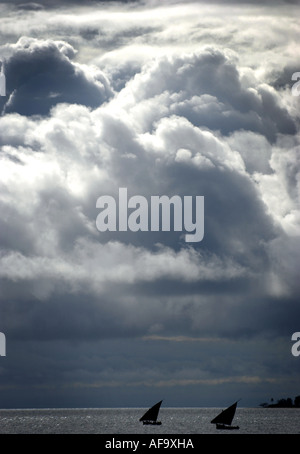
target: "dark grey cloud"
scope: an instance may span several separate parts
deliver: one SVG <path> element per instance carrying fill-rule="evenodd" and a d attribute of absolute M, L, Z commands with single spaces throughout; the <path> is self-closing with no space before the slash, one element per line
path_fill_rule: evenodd
<path fill-rule="evenodd" d="M 18 3 L 17 5 L 19 9 L 24 10 L 28 10 L 37 11 L 42 9 L 43 7 L 41 3 L 33 2 L 28 2 L 26 3 Z"/>
<path fill-rule="evenodd" d="M 62 2 L 50 0 L 40 0 L 36 2 L 24 2 L 24 0 L 15 0 L 11 1 L 7 0 L 0 0 L 0 3 L 7 4 L 5 3 L 13 4 L 17 5 L 20 9 L 36 9 L 40 5 L 42 6 L 56 8 L 62 5 L 72 6 L 73 5 L 81 5 L 90 6 L 105 5 L 110 3 L 123 4 L 138 3 L 143 4 L 158 5 L 161 3 L 157 1 L 135 0 L 82 0 L 84 1 L 76 0 L 65 0 Z M 230 5 L 242 4 L 249 5 L 254 4 L 262 5 L 271 6 L 267 0 L 263 2 L 258 0 L 240 0 L 242 1 L 234 0 L 229 1 L 227 0 L 216 0 L 213 2 L 209 2 L 219 5 L 225 4 Z M 272 3 L 274 5 L 287 4 L 291 5 L 295 5 L 299 4 L 299 0 L 278 0 Z M 175 4 L 180 4 L 184 3 L 180 0 L 168 0 L 163 3 L 170 5 Z M 207 0 L 196 0 L 191 2 L 185 2 L 188 3 L 207 3 Z"/>
<path fill-rule="evenodd" d="M 63 4 L 69 6 L 76 5 L 80 5 L 82 4 L 86 6 L 104 5 L 112 2 L 119 3 L 129 3 L 137 1 L 135 0 L 82 0 L 84 1 L 76 0 L 64 0 L 64 2 L 55 1 L 49 0 L 40 0 L 36 2 L 24 2 L 24 0 L 15 0 L 11 1 L 7 0 L 0 0 L 0 3 L 4 4 L 8 3 L 9 4 L 13 4 L 17 5 L 21 9 L 35 9 L 41 6 L 45 6 L 49 7 L 56 8 Z"/>
<path fill-rule="evenodd" d="M 75 55 L 74 49 L 66 43 L 62 42 L 40 41 L 28 38 L 21 38 L 14 47 L 13 54 L 6 62 L 5 69 L 7 80 L 7 97 L 2 100 L 3 109 L 7 113 L 15 112 L 25 115 L 47 115 L 52 106 L 62 102 L 77 103 L 92 107 L 97 107 L 109 98 L 113 94 L 105 75 L 98 70 L 97 74 L 85 72 L 84 68 L 74 65 L 70 59 Z"/>

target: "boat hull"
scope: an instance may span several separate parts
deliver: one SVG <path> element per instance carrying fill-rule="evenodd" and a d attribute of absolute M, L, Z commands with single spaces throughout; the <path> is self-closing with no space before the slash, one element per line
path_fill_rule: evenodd
<path fill-rule="evenodd" d="M 143 421 L 143 424 L 146 425 L 161 425 L 161 422 L 159 421 Z"/>
<path fill-rule="evenodd" d="M 234 426 L 222 424 L 216 424 L 216 428 L 220 430 L 238 430 L 239 428 L 239 426 Z"/>

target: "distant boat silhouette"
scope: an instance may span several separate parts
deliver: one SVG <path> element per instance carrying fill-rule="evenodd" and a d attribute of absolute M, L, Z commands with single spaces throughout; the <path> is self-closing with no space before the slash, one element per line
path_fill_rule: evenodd
<path fill-rule="evenodd" d="M 216 424 L 216 428 L 219 429 L 231 430 L 235 429 L 239 429 L 239 426 L 232 426 L 231 424 L 235 414 L 238 401 L 233 404 L 224 410 L 211 421 L 212 424 Z"/>
<path fill-rule="evenodd" d="M 162 401 L 162 399 L 148 410 L 147 409 L 146 413 L 138 420 L 143 422 L 143 424 L 161 425 L 161 422 L 157 420 L 158 415 Z"/>

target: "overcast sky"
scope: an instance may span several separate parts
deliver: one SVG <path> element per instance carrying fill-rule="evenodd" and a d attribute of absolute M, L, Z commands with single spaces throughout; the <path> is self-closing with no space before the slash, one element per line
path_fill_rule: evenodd
<path fill-rule="evenodd" d="M 300 394 L 300 357 L 291 356 L 292 334 L 300 329 L 300 220 L 299 121 L 300 97 L 292 96 L 292 74 L 300 70 L 299 4 L 295 1 L 262 2 L 165 1 L 105 2 L 65 2 L 0 2 L 0 59 L 5 62 L 6 96 L 0 98 L 0 331 L 6 335 L 6 357 L 0 357 L 0 407 L 79 407 L 146 406 L 164 398 L 164 406 L 224 406 L 240 398 L 243 407 Z M 205 233 L 202 242 L 186 244 L 180 232 L 98 232 L 96 200 L 103 195 L 117 196 L 119 188 L 126 188 L 129 196 L 142 195 L 149 201 L 152 195 L 205 196 Z"/>

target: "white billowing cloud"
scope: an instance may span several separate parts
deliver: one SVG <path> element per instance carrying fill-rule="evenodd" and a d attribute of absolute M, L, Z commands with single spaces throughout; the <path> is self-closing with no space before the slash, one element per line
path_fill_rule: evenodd
<path fill-rule="evenodd" d="M 139 141 L 145 148 L 148 152 L 152 152 L 162 161 L 171 159 L 177 162 L 183 161 L 200 168 L 204 167 L 217 167 L 231 169 L 240 172 L 244 172 L 244 163 L 241 158 L 240 154 L 229 148 L 228 145 L 221 140 L 210 131 L 200 129 L 191 124 L 185 117 L 172 116 L 162 118 L 153 134 L 147 133 L 139 136 Z M 182 153 L 183 148 L 188 147 L 188 153 Z"/>
<path fill-rule="evenodd" d="M 277 145 L 273 147 L 271 156 L 269 162 L 272 172 L 265 174 L 262 172 L 257 172 L 254 176 L 261 191 L 261 195 L 270 212 L 290 237 L 297 236 L 300 234 L 299 225 L 299 202 L 300 198 L 299 185 L 300 178 L 299 169 L 299 148 L 297 135 L 293 140 L 280 138 Z"/>
<path fill-rule="evenodd" d="M 2 253 L 0 277 L 16 282 L 21 281 L 31 281 L 33 295 L 36 283 L 40 284 L 41 280 L 49 281 L 51 285 L 46 287 L 51 293 L 58 290 L 60 284 L 71 293 L 88 287 L 93 294 L 98 295 L 108 286 L 112 284 L 132 284 L 140 282 L 154 282 L 159 279 L 179 280 L 183 282 L 203 282 L 220 280 L 230 280 L 247 275 L 247 271 L 240 266 L 232 263 L 230 259 L 226 262 L 217 257 L 206 257 L 192 249 L 182 250 L 176 253 L 171 249 L 163 247 L 156 252 L 152 252 L 141 247 L 127 246 L 119 242 L 110 242 L 105 244 L 79 239 L 74 246 L 72 254 L 56 256 L 46 255 L 27 256 L 18 252 Z"/>
<path fill-rule="evenodd" d="M 116 314 L 122 314 L 118 326 L 143 323 L 143 330 L 155 330 L 155 317 L 163 313 L 160 329 L 171 326 L 173 313 L 177 329 L 204 330 L 212 326 L 221 288 L 231 295 L 222 300 L 223 312 L 232 314 L 241 295 L 241 281 L 256 285 L 245 298 L 280 295 L 291 296 L 295 290 L 296 276 L 291 271 L 297 262 L 297 248 L 293 248 L 293 240 L 299 233 L 299 179 L 296 141 L 291 139 L 296 131 L 295 108 L 291 109 L 286 96 L 264 80 L 264 74 L 270 74 L 276 59 L 276 35 L 269 27 L 267 41 L 275 43 L 266 62 L 256 60 L 261 42 L 256 23 L 245 15 L 230 26 L 210 16 L 193 19 L 196 5 L 189 5 L 187 15 L 181 20 L 182 7 L 172 10 L 177 19 L 166 29 L 166 17 L 152 16 L 141 30 L 136 30 L 135 21 L 124 21 L 120 36 L 124 41 L 118 45 L 116 24 L 108 13 L 100 24 L 98 15 L 75 16 L 62 14 L 57 21 L 78 34 L 68 42 L 62 32 L 61 39 L 42 38 L 37 22 L 32 22 L 37 38 L 21 37 L 16 43 L 3 46 L 7 57 L 8 80 L 13 88 L 0 121 L 1 160 L 0 227 L 2 232 L 1 277 L 13 285 L 2 290 L 4 296 L 21 294 L 24 285 L 32 297 L 56 303 L 58 297 L 67 299 L 82 293 L 88 294 L 93 304 L 100 298 L 96 314 L 113 324 Z M 132 195 L 176 194 L 205 195 L 205 240 L 192 249 L 178 237 L 158 235 L 153 242 L 150 236 L 101 235 L 96 229 L 96 200 L 102 194 L 117 194 L 118 188 L 126 186 Z M 237 51 L 250 46 L 241 28 L 233 35 L 230 28 L 249 18 L 250 37 L 254 39 L 252 57 Z M 143 295 L 143 303 L 138 302 L 138 294 L 150 286 L 152 295 Z M 227 326 L 237 327 L 242 317 L 242 310 Z M 156 300 L 151 318 L 146 307 L 150 300 Z M 212 22 L 216 33 L 214 42 L 208 26 Z M 221 44 L 224 37 L 229 38 L 230 50 Z M 185 289 L 175 298 L 172 287 Z M 49 34 L 54 33 L 58 26 L 51 22 Z M 83 56 L 82 43 L 88 48 L 88 57 Z M 124 18 L 124 14 L 113 17 L 119 24 Z M 35 19 L 49 13 L 37 10 Z M 149 45 L 152 50 L 150 55 L 141 54 Z M 182 41 L 187 35 L 191 37 L 186 45 Z M 97 52 L 96 43 L 102 42 L 102 48 Z M 286 50 L 285 61 L 289 62 L 290 54 Z M 162 289 L 168 294 L 164 299 L 160 293 Z M 288 151 L 288 140 L 294 146 Z M 90 62 L 103 66 L 103 71 Z M 108 35 L 101 38 L 104 28 Z M 284 262 L 285 273 L 279 268 Z M 155 51 L 162 41 L 161 51 Z M 110 48 L 110 39 L 116 47 Z M 93 19 L 88 30 L 88 20 Z"/>
<path fill-rule="evenodd" d="M 227 52 L 214 47 L 205 47 L 194 53 L 159 58 L 155 61 L 145 65 L 140 73 L 130 80 L 122 91 L 110 104 L 110 109 L 129 115 L 135 127 L 141 128 L 142 132 L 151 130 L 158 119 L 172 114 L 185 117 L 196 126 L 215 130 L 227 135 L 237 130 L 248 130 L 264 135 L 269 141 L 274 141 L 277 133 L 291 134 L 295 133 L 295 124 L 275 90 L 270 86 L 257 80 L 251 79 L 247 85 L 236 61 L 236 57 Z"/>
<path fill-rule="evenodd" d="M 53 282 L 52 290 L 56 289 L 60 282 L 66 283 L 71 292 L 83 286 L 99 291 L 106 282 L 129 283 L 148 281 L 155 282 L 158 278 L 179 279 L 185 281 L 230 280 L 248 273 L 243 266 L 216 256 L 206 256 L 191 249 L 184 249 L 177 252 L 165 247 L 154 253 L 142 247 L 128 246 L 121 243 L 101 243 L 101 237 L 95 227 L 96 211 L 94 207 L 98 195 L 116 188 L 115 178 L 119 177 L 113 166 L 119 152 L 105 140 L 107 120 L 119 126 L 118 120 L 82 106 L 70 105 L 60 105 L 53 110 L 51 117 L 32 120 L 16 114 L 7 115 L 1 118 L 2 142 L 9 143 L 12 138 L 10 128 L 6 128 L 9 119 L 15 131 L 20 132 L 19 140 L 28 146 L 3 145 L 1 156 L 1 202 L 3 239 L 2 262 L 2 277 L 14 281 L 32 281 L 34 290 L 37 281 L 40 295 L 41 281 Z M 186 120 L 178 117 L 172 127 L 182 141 L 194 130 L 196 137 L 198 130 Z M 207 131 L 200 139 L 207 142 L 206 147 L 208 153 L 215 148 L 215 159 L 224 152 L 221 144 Z M 163 159 L 171 148 L 169 138 L 162 135 L 163 147 L 160 152 Z M 142 165 L 143 156 L 134 155 Z M 153 152 L 152 160 L 156 161 L 157 155 Z M 176 162 L 178 153 L 171 158 Z M 183 132 L 180 125 L 176 121 L 182 121 Z M 228 160 L 231 155 L 227 146 Z M 46 285 L 47 293 L 52 286 Z M 176 135 L 171 143 L 176 144 Z"/>
<path fill-rule="evenodd" d="M 299 141 L 295 137 L 295 143 L 289 139 L 285 140 L 281 138 L 278 143 L 272 150 L 272 155 L 269 162 L 272 172 L 267 174 L 259 173 L 254 173 L 254 178 L 257 183 L 262 199 L 266 205 L 268 212 L 275 222 L 282 230 L 282 234 L 269 243 L 268 250 L 271 263 L 269 282 L 270 292 L 278 297 L 294 294 L 295 295 L 299 294 L 299 281 L 298 276 L 300 252 L 299 248 L 300 230 L 300 208 L 299 203 L 300 197 L 299 186 L 300 182 L 299 151 L 299 145 L 294 144 Z"/>
<path fill-rule="evenodd" d="M 272 152 L 272 146 L 264 136 L 250 131 L 241 130 L 232 133 L 226 141 L 232 149 L 237 151 L 243 160 L 247 172 L 250 174 L 257 172 L 268 175 L 271 171 L 269 160 L 270 160 Z"/>

